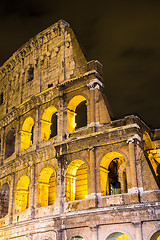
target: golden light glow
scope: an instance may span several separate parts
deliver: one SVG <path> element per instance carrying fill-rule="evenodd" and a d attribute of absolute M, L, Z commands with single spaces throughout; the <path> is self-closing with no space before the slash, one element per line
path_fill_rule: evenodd
<path fill-rule="evenodd" d="M 38 181 L 38 186 L 37 195 L 38 205 L 41 206 L 45 206 L 52 205 L 54 203 L 55 199 L 55 175 L 53 169 L 49 167 L 46 167 L 48 168 L 44 168 L 41 172 Z"/>
<path fill-rule="evenodd" d="M 21 132 L 21 148 L 20 150 L 22 151 L 30 147 L 32 144 L 31 138 L 32 134 L 31 131 L 32 133 L 32 128 L 34 124 L 34 121 L 32 117 L 27 117 L 29 118 L 26 118 L 23 124 Z"/>
<path fill-rule="evenodd" d="M 16 200 L 15 209 L 17 212 L 21 212 L 25 211 L 28 207 L 29 191 L 29 178 L 26 176 L 22 176 L 18 182 L 16 190 Z"/>
<path fill-rule="evenodd" d="M 109 194 L 109 166 L 112 161 L 112 160 L 117 159 L 119 159 L 119 164 L 122 164 L 124 162 L 124 158 L 120 153 L 116 152 L 111 152 L 107 154 L 102 158 L 100 165 L 100 178 L 101 188 L 101 192 L 102 196 L 110 195 Z"/>
<path fill-rule="evenodd" d="M 75 131 L 76 124 L 75 119 L 76 114 L 75 112 L 76 108 L 81 102 L 86 100 L 85 97 L 84 97 L 81 95 L 76 95 L 78 96 L 74 96 L 70 101 L 67 108 L 67 129 L 68 133 Z"/>
<path fill-rule="evenodd" d="M 41 141 L 44 141 L 49 139 L 50 138 L 51 130 L 51 124 L 52 126 L 51 119 L 53 114 L 57 112 L 57 109 L 53 106 L 50 107 L 46 109 L 45 110 L 42 117 L 41 122 Z"/>
<path fill-rule="evenodd" d="M 72 161 L 69 165 L 66 172 L 65 182 L 66 194 L 66 198 L 68 201 L 72 201 L 81 199 L 85 199 L 88 194 L 88 188 L 87 169 L 87 165 L 81 160 L 77 159 L 77 160 Z"/>

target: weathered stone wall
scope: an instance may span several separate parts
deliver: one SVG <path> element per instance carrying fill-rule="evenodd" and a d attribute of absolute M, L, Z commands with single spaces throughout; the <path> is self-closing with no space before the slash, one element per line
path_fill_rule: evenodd
<path fill-rule="evenodd" d="M 117 232 L 123 235 L 123 239 L 152 240 L 159 235 L 160 205 L 159 174 L 158 170 L 160 155 L 160 147 L 157 130 L 155 134 L 136 116 L 128 116 L 116 121 L 111 121 L 109 112 L 103 92 L 102 65 L 97 61 L 92 61 L 87 63 L 72 30 L 66 22 L 60 21 L 38 35 L 23 46 L 0 68 L 0 94 L 3 93 L 3 101 L 0 105 L 0 164 L 0 239 L 28 239 L 32 240 L 39 239 L 77 240 L 76 236 L 81 236 L 81 239 L 103 240 L 110 239 Z M 85 101 L 87 108 L 87 123 L 80 128 L 76 129 L 76 109 L 78 105 Z M 57 114 L 57 135 L 51 138 L 51 118 L 53 114 Z"/>

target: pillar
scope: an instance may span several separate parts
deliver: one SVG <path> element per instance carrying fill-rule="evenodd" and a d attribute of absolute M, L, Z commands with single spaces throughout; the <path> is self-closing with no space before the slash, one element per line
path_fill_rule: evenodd
<path fill-rule="evenodd" d="M 91 232 L 91 239 L 94 240 L 98 240 L 98 225 L 89 225 Z"/>
<path fill-rule="evenodd" d="M 90 157 L 90 183 L 89 194 L 92 196 L 96 196 L 97 191 L 96 182 L 97 182 L 96 179 L 97 175 L 96 177 L 97 173 L 96 175 L 96 148 L 92 147 L 94 148 L 89 149 Z"/>
<path fill-rule="evenodd" d="M 127 142 L 129 145 L 129 158 L 130 168 L 131 184 L 132 190 L 131 190 L 132 192 L 137 190 L 138 186 L 137 179 L 136 161 L 136 153 L 135 146 L 138 139 L 139 142 L 140 138 L 136 133 L 135 135 L 127 140 Z"/>
<path fill-rule="evenodd" d="M 34 134 L 33 138 L 34 136 L 33 143 L 32 144 L 36 145 L 36 148 L 40 147 L 39 146 L 40 138 L 39 134 L 41 133 L 40 128 L 40 126 L 39 121 L 40 123 L 39 118 L 39 104 L 36 108 L 36 112 L 35 123 L 34 133 L 32 134 Z"/>
<path fill-rule="evenodd" d="M 63 194 L 62 178 L 62 161 L 63 157 L 58 157 L 57 161 L 58 163 L 58 168 L 57 179 L 56 183 L 55 196 L 54 208 L 54 212 L 59 214 L 63 212 L 63 200 L 62 202 Z"/>
<path fill-rule="evenodd" d="M 1 149 L 1 153 L 0 157 L 1 165 L 3 165 L 4 153 L 4 139 L 5 131 L 3 126 L 1 133 L 1 147 L 0 145 Z"/>
<path fill-rule="evenodd" d="M 9 205 L 8 212 L 9 220 L 9 224 L 11 224 L 13 219 L 13 210 L 14 196 L 14 192 L 15 178 L 15 173 L 12 173 L 11 177 L 10 192 L 9 197 L 10 195 L 9 200 Z"/>
<path fill-rule="evenodd" d="M 131 223 L 134 225 L 135 229 L 136 240 L 143 240 L 142 229 L 142 222 L 140 221 L 135 221 Z"/>
<path fill-rule="evenodd" d="M 64 103 L 63 96 L 60 95 L 59 100 L 59 106 L 57 114 L 58 115 L 57 122 L 57 129 L 58 141 L 62 141 L 64 137 L 65 132 L 67 132 L 67 110 L 64 110 Z"/>
<path fill-rule="evenodd" d="M 30 217 L 31 219 L 34 218 L 35 213 L 35 209 L 34 205 L 35 201 L 35 165 L 32 165 L 30 168 L 30 182 L 31 180 L 29 187 L 30 185 L 29 190 L 29 201 Z"/>

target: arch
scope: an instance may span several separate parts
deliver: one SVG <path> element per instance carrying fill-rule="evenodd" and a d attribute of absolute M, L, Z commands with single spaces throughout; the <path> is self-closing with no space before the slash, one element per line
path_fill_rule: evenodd
<path fill-rule="evenodd" d="M 6 138 L 5 151 L 5 159 L 11 156 L 15 151 L 15 130 L 16 129 L 12 128 L 8 131 Z"/>
<path fill-rule="evenodd" d="M 44 110 L 44 112 L 42 116 L 41 123 L 41 141 L 49 140 L 51 138 L 57 135 L 57 109 L 53 106 L 52 106 L 48 107 L 48 108 Z"/>
<path fill-rule="evenodd" d="M 55 201 L 55 175 L 54 170 L 50 167 L 45 167 L 41 172 L 38 179 L 38 185 L 37 196 L 38 206 L 45 207 L 43 206 L 53 205 L 53 204 Z"/>
<path fill-rule="evenodd" d="M 120 232 L 115 232 L 111 234 L 105 239 L 108 240 L 129 240 L 128 236 Z"/>
<path fill-rule="evenodd" d="M 144 151 L 153 149 L 153 144 L 151 139 L 149 135 L 145 130 L 143 134 L 144 147 Z"/>
<path fill-rule="evenodd" d="M 68 166 L 66 171 L 65 180 L 65 188 L 66 198 L 68 201 L 72 201 L 77 200 L 84 199 L 87 197 L 88 193 L 88 183 L 87 170 L 87 166 L 85 162 L 79 159 L 75 160 L 73 160 Z"/>
<path fill-rule="evenodd" d="M 150 239 L 151 240 L 160 240 L 160 230 L 156 232 L 155 232 Z"/>
<path fill-rule="evenodd" d="M 87 112 L 86 99 L 85 97 L 81 95 L 76 95 L 78 96 L 74 96 L 70 101 L 67 107 L 67 129 L 68 133 L 75 131 L 76 128 L 82 127 L 87 125 Z M 80 113 L 82 113 L 83 111 L 83 118 L 77 119 L 81 116 Z M 77 109 L 77 113 L 76 111 Z M 78 125 L 76 124 L 78 123 Z M 76 122 L 77 120 L 77 123 Z"/>
<path fill-rule="evenodd" d="M 15 210 L 18 212 L 22 212 L 26 211 L 27 207 L 28 209 L 29 199 L 29 178 L 25 175 L 23 175 L 19 180 L 17 184 L 16 191 L 16 201 Z"/>
<path fill-rule="evenodd" d="M 5 217 L 8 213 L 9 201 L 9 191 L 10 191 L 8 183 L 4 183 L 0 191 L 0 218 L 1 218 Z"/>
<path fill-rule="evenodd" d="M 100 178 L 101 192 L 102 196 L 110 195 L 119 194 L 122 192 L 127 192 L 127 183 L 126 172 L 126 168 L 120 166 L 125 164 L 125 160 L 122 154 L 121 154 L 117 152 L 110 152 L 103 157 L 100 163 Z"/>
<path fill-rule="evenodd" d="M 33 141 L 33 136 L 34 130 L 33 132 L 34 126 L 34 121 L 32 117 L 27 117 L 29 118 L 26 118 L 23 124 L 21 132 L 21 151 L 22 151 L 28 148 L 32 145 Z"/>

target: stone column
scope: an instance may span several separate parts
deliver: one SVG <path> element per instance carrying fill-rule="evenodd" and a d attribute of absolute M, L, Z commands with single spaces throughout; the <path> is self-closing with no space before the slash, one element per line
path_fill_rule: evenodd
<path fill-rule="evenodd" d="M 36 112 L 35 123 L 35 127 L 33 135 L 34 134 L 33 138 L 34 137 L 33 142 L 34 146 L 35 144 L 37 149 L 39 147 L 40 137 L 39 135 L 41 132 L 39 128 L 40 128 L 39 123 L 40 123 L 39 118 L 39 106 L 40 105 L 36 106 Z"/>
<path fill-rule="evenodd" d="M 94 224 L 96 225 L 89 225 L 91 232 L 91 239 L 94 240 L 98 240 L 99 239 L 98 236 L 98 225 Z"/>
<path fill-rule="evenodd" d="M 10 190 L 9 197 L 10 195 L 9 200 L 9 204 L 8 213 L 9 219 L 8 220 L 10 225 L 12 223 L 13 217 L 13 209 L 14 197 L 15 191 L 14 192 L 15 179 L 15 173 L 12 173 L 11 180 Z"/>
<path fill-rule="evenodd" d="M 1 133 L 1 147 L 0 145 L 1 149 L 1 153 L 0 157 L 1 165 L 3 165 L 4 153 L 4 139 L 5 135 L 4 137 L 5 133 L 5 130 L 3 126 Z"/>
<path fill-rule="evenodd" d="M 58 140 L 61 141 L 64 139 L 65 132 L 66 134 L 67 132 L 67 109 L 64 109 L 64 105 L 63 92 L 60 92 L 59 90 L 59 108 L 57 114 L 58 115 L 57 122 L 57 130 Z"/>
<path fill-rule="evenodd" d="M 89 108 L 90 116 L 90 121 L 89 125 L 92 126 L 97 126 L 99 123 L 99 119 L 96 105 L 97 93 L 98 95 L 97 91 L 99 91 L 100 87 L 101 85 L 102 87 L 102 82 L 97 79 L 93 79 L 87 86 L 89 87 L 90 91 L 90 110 Z"/>
<path fill-rule="evenodd" d="M 63 202 L 62 200 L 63 196 L 62 177 L 63 179 L 62 172 L 62 161 L 63 157 L 58 157 L 57 161 L 58 163 L 58 170 L 57 177 L 56 186 L 55 197 L 54 208 L 54 212 L 59 214 L 63 212 Z"/>
<path fill-rule="evenodd" d="M 131 223 L 135 226 L 135 228 L 136 240 L 143 240 L 142 227 L 142 222 L 140 221 L 135 221 Z"/>
<path fill-rule="evenodd" d="M 89 180 L 90 178 L 90 182 L 89 186 L 90 184 L 89 192 L 90 196 L 96 196 L 97 191 L 96 184 L 97 180 L 96 182 L 97 179 L 95 178 L 97 177 L 96 174 L 96 148 L 94 147 L 89 149 L 90 157 L 90 173 Z"/>
<path fill-rule="evenodd" d="M 130 191 L 134 192 L 138 190 L 137 176 L 136 163 L 136 156 L 135 145 L 137 141 L 141 140 L 139 136 L 136 133 L 135 135 L 127 140 L 127 142 L 129 145 L 129 156 L 130 170 L 131 180 L 132 190 Z"/>
<path fill-rule="evenodd" d="M 30 178 L 31 180 L 29 190 L 29 201 L 30 217 L 31 219 L 34 218 L 35 213 L 35 209 L 34 205 L 35 201 L 35 165 L 32 165 L 30 168 Z"/>

